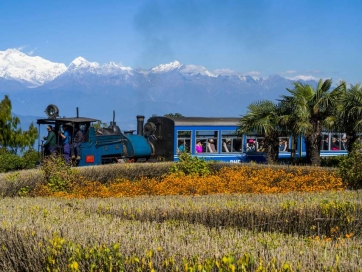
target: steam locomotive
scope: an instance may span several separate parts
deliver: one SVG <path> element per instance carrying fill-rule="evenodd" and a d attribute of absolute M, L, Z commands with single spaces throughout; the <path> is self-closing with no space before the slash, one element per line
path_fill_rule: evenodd
<path fill-rule="evenodd" d="M 59 111 L 56 105 L 50 104 L 45 111 L 48 118 L 38 119 L 37 123 L 40 131 L 40 125 L 51 125 L 56 134 L 66 125 L 69 129 L 72 140 L 77 130 L 82 126 L 85 130 L 83 141 L 79 147 L 80 155 L 78 160 L 72 160 L 72 165 L 87 166 L 113 163 L 134 162 L 177 161 L 179 152 L 184 150 L 195 156 L 208 160 L 221 161 L 235 163 L 254 161 L 259 162 L 265 162 L 265 154 L 262 148 L 264 138 L 257 135 L 241 135 L 237 133 L 239 118 L 182 117 L 169 117 L 153 116 L 144 124 L 145 116 L 137 115 L 137 131 L 131 130 L 122 132 L 116 124 L 114 111 L 112 120 L 107 128 L 97 128 L 93 125 L 100 120 L 80 116 L 77 108 L 75 117 L 70 118 L 64 117 L 59 117 Z M 324 133 L 321 151 L 321 156 L 334 156 L 347 154 L 343 144 L 344 133 Z M 280 138 L 282 148 L 279 153 L 279 158 L 288 158 L 292 156 L 291 147 L 298 146 L 293 155 L 300 157 L 305 156 L 305 145 L 303 137 L 297 137 L 297 144 L 292 142 L 296 139 L 287 135 Z M 58 152 L 62 153 L 60 136 L 57 140 Z M 42 142 L 39 135 L 39 150 L 43 155 Z M 333 141 L 337 141 L 339 149 L 332 145 Z M 197 143 L 200 147 L 197 151 L 196 147 Z M 212 150 L 209 146 L 212 141 Z"/>

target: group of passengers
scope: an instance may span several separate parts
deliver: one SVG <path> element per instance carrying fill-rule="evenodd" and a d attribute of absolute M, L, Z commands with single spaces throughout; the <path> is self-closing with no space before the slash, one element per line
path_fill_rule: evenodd
<path fill-rule="evenodd" d="M 326 135 L 323 140 L 322 143 L 321 148 L 322 146 L 322 150 L 331 150 L 335 151 L 340 150 L 346 150 L 348 149 L 347 140 L 346 136 L 344 135 L 341 139 L 336 136 L 334 136 L 331 138 L 331 142 L 329 142 L 329 137 L 330 136 Z"/>
<path fill-rule="evenodd" d="M 246 152 L 264 152 L 265 150 L 264 141 L 263 139 L 259 139 L 259 141 L 251 139 L 250 138 L 247 142 L 246 147 Z"/>
<path fill-rule="evenodd" d="M 64 157 L 67 164 L 70 162 L 70 158 L 78 160 L 81 160 L 79 147 L 84 139 L 85 133 L 85 129 L 86 129 L 85 125 L 81 125 L 77 128 L 77 132 L 75 133 L 73 141 L 71 135 L 71 127 L 65 123 L 60 130 L 59 128 L 58 134 L 60 137 L 60 141 Z M 57 144 L 57 138 L 52 126 L 48 125 L 47 127 L 48 135 L 42 138 L 46 141 L 42 145 L 45 151 L 46 155 L 54 154 L 57 150 L 58 145 Z"/>
<path fill-rule="evenodd" d="M 197 140 L 195 148 L 195 152 L 198 153 L 208 152 L 209 153 L 217 153 L 217 149 L 213 138 L 211 138 L 205 143 L 204 141 L 204 146 L 201 140 Z M 234 152 L 234 148 L 233 150 L 231 143 L 231 140 L 223 140 L 222 151 L 225 152 Z M 177 151 L 178 154 L 185 151 L 188 151 L 188 149 L 185 145 L 184 141 L 180 140 L 178 144 Z"/>

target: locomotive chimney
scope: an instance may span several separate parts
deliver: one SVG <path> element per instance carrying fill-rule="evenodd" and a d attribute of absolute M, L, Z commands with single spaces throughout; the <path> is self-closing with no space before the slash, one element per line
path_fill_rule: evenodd
<path fill-rule="evenodd" d="M 137 133 L 138 135 L 142 135 L 143 137 L 143 132 L 144 120 L 145 116 L 139 115 L 136 116 L 137 120 Z"/>

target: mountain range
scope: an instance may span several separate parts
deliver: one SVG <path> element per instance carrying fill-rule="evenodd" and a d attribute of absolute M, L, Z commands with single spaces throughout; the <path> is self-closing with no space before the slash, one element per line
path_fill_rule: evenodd
<path fill-rule="evenodd" d="M 0 94 L 3 98 L 6 93 L 11 99 L 14 113 L 23 116 L 34 116 L 34 120 L 45 117 L 44 111 L 48 104 L 54 104 L 58 106 L 61 116 L 74 117 L 78 106 L 80 116 L 96 118 L 108 123 L 112 119 L 114 110 L 117 124 L 123 129 L 131 129 L 136 127 L 136 115 L 143 115 L 147 118 L 154 114 L 161 115 L 169 113 L 180 113 L 185 116 L 216 117 L 236 117 L 246 113 L 246 107 L 251 103 L 258 100 L 267 99 L 275 100 L 281 95 L 287 93 L 285 88 L 292 88 L 293 80 L 276 75 L 265 78 L 261 78 L 238 74 L 229 71 L 221 72 L 210 72 L 203 66 L 181 64 L 177 61 L 160 65 L 151 69 L 134 69 L 111 62 L 103 65 L 78 57 L 67 66 L 62 63 L 55 63 L 37 56 L 30 56 L 16 49 L 0 50 Z M 311 80 L 302 82 L 315 85 L 317 81 Z"/>

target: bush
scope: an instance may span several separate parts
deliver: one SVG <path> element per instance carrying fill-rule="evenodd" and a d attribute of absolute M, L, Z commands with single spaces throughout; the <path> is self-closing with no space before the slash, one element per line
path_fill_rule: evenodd
<path fill-rule="evenodd" d="M 39 163 L 40 156 L 39 152 L 33 149 L 30 149 L 25 152 L 24 153 L 22 157 L 23 162 L 25 169 L 31 169 L 36 167 L 37 163 L 38 161 Z"/>
<path fill-rule="evenodd" d="M 0 172 L 6 172 L 18 170 L 23 169 L 25 168 L 24 161 L 24 160 L 17 155 L 12 153 L 9 151 L 2 149 L 0 152 Z"/>
<path fill-rule="evenodd" d="M 341 177 L 343 181 L 347 184 L 350 189 L 358 189 L 362 188 L 362 162 L 361 164 L 362 158 L 362 144 L 355 144 L 354 148 L 353 149 L 347 156 L 343 156 L 338 166 L 338 173 Z"/>
<path fill-rule="evenodd" d="M 6 149 L 2 148 L 1 150 L 0 148 L 0 171 L 1 173 L 6 172 L 27 169 L 31 169 L 36 167 L 36 163 L 38 160 L 38 152 L 32 149 L 28 150 L 24 153 L 22 157 L 21 157 Z"/>
<path fill-rule="evenodd" d="M 63 157 L 48 156 L 50 157 L 44 159 L 41 165 L 41 170 L 43 171 L 47 185 L 51 191 L 55 192 L 62 191 L 67 191 L 73 181 L 74 177 L 72 176 L 74 172 L 69 165 L 67 165 Z"/>
<path fill-rule="evenodd" d="M 322 157 L 321 160 L 321 167 L 338 167 L 339 163 L 343 160 L 344 160 L 345 156 L 332 156 L 330 157 Z"/>
<path fill-rule="evenodd" d="M 193 175 L 206 176 L 210 174 L 211 173 L 210 168 L 210 163 L 201 158 L 201 159 L 197 157 L 193 157 L 190 153 L 184 152 L 182 152 L 179 156 L 179 161 L 171 166 L 170 172 L 173 173 L 182 173 L 186 175 Z"/>

